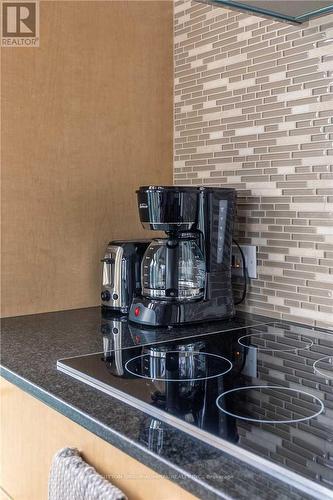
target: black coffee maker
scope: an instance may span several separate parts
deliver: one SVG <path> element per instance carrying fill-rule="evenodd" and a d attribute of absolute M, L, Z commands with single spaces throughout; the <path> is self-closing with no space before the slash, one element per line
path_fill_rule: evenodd
<path fill-rule="evenodd" d="M 228 318 L 234 315 L 234 305 L 231 284 L 231 255 L 233 224 L 235 212 L 236 193 L 234 189 L 203 187 L 188 187 L 172 186 L 168 187 L 142 186 L 137 192 L 140 219 L 144 228 L 166 232 L 167 237 L 152 240 L 143 257 L 141 265 L 141 281 L 142 291 L 140 296 L 134 297 L 129 314 L 129 320 L 143 325 L 158 326 L 170 326 L 188 323 Z"/>

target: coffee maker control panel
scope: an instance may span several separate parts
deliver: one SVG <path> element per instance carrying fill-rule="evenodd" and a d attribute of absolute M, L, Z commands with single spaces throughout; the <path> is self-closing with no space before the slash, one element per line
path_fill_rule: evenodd
<path fill-rule="evenodd" d="M 218 227 L 217 250 L 217 263 L 220 264 L 223 262 L 223 257 L 225 237 L 226 222 L 227 216 L 228 200 L 220 200 L 219 203 L 219 208 Z"/>

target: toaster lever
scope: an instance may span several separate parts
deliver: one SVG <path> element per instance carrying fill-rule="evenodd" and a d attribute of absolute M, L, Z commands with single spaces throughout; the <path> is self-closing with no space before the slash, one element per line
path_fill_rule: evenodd
<path fill-rule="evenodd" d="M 110 258 L 103 258 L 105 259 L 101 259 L 102 264 L 103 263 L 112 264 L 116 261 L 114 259 Z"/>

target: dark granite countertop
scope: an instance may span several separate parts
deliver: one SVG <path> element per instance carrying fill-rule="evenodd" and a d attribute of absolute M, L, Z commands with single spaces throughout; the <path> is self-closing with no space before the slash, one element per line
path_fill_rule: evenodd
<path fill-rule="evenodd" d="M 142 429 L 148 429 L 152 418 L 141 411 L 72 378 L 56 370 L 56 361 L 61 358 L 102 351 L 101 320 L 100 307 L 9 318 L 2 320 L 1 361 L 1 374 L 6 379 L 103 439 L 157 472 L 167 477 L 198 497 L 206 500 L 220 498 L 297 500 L 314 498 L 235 458 L 171 426 L 165 425 L 165 444 L 160 455 L 153 453 L 142 439 Z M 276 321 L 270 318 L 241 314 L 231 321 L 207 325 L 194 329 L 191 335 L 247 326 Z M 154 334 L 154 343 L 180 334 L 173 332 Z"/>

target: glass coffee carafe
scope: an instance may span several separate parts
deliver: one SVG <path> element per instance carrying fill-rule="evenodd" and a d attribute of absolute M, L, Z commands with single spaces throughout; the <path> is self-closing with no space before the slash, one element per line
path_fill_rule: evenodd
<path fill-rule="evenodd" d="M 202 252 L 194 238 L 184 236 L 180 237 L 178 236 L 176 240 L 171 240 L 167 238 L 154 239 L 147 249 L 143 258 L 141 270 L 142 278 L 142 292 L 143 296 L 154 299 L 175 299 L 179 301 L 184 300 L 191 300 L 203 297 L 205 284 L 205 261 Z M 173 280 L 173 287 L 170 289 L 170 284 Z"/>

